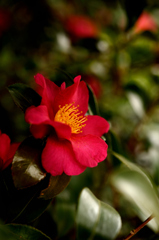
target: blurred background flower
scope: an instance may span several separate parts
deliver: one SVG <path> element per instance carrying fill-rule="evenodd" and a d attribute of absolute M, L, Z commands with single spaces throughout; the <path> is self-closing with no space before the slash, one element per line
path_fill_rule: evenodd
<path fill-rule="evenodd" d="M 4 31 L 5 31 L 10 27 L 11 23 L 11 15 L 9 10 L 4 8 L 1 8 L 0 11 L 0 35 L 2 35 Z"/>
<path fill-rule="evenodd" d="M 143 12 L 139 17 L 136 22 L 134 27 L 134 31 L 137 33 L 144 31 L 149 31 L 156 32 L 158 31 L 158 27 L 156 23 L 154 18 L 147 12 Z"/>
<path fill-rule="evenodd" d="M 20 144 L 21 143 L 11 143 L 9 136 L 4 133 L 1 133 L 1 130 L 0 133 L 0 170 L 3 170 L 11 164 L 15 153 L 17 149 Z"/>
<path fill-rule="evenodd" d="M 72 38 L 76 39 L 85 38 L 92 38 L 97 36 L 98 34 L 98 29 L 95 23 L 89 17 L 81 15 L 69 15 L 65 20 L 64 24 L 66 29 Z"/>

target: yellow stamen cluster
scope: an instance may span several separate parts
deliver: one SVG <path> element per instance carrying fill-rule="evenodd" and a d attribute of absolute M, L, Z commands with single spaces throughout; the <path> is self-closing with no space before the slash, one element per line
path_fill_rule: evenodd
<path fill-rule="evenodd" d="M 87 121 L 87 117 L 84 117 L 82 114 L 82 110 L 80 113 L 78 108 L 79 106 L 79 104 L 76 108 L 73 104 L 74 103 L 69 103 L 71 104 L 67 104 L 62 107 L 61 106 L 60 104 L 59 109 L 55 116 L 54 120 L 58 122 L 60 122 L 69 125 L 71 128 L 71 132 L 77 134 L 82 132 L 81 128 L 82 129 L 86 124 L 83 124 Z"/>

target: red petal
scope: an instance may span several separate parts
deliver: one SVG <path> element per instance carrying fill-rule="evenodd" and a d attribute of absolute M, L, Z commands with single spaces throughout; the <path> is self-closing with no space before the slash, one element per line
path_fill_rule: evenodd
<path fill-rule="evenodd" d="M 10 146 L 10 147 L 8 155 L 8 159 L 11 158 L 13 158 L 15 154 L 16 151 L 21 143 L 20 142 L 18 143 L 12 143 Z"/>
<path fill-rule="evenodd" d="M 47 142 L 42 154 L 42 164 L 45 170 L 54 176 L 59 175 L 60 175 L 64 172 L 68 175 L 77 175 L 83 172 L 86 168 L 87 167 L 83 166 L 78 162 L 76 160 L 75 156 L 73 152 L 72 147 L 69 141 L 65 140 L 59 140 L 56 138 L 52 136 L 47 139 Z"/>
<path fill-rule="evenodd" d="M 41 74 L 38 74 L 34 77 L 36 82 L 41 88 L 39 92 L 40 93 L 41 91 L 42 100 L 41 104 L 43 104 L 47 106 L 49 110 L 49 114 L 53 117 L 54 116 L 53 109 L 54 100 L 55 96 L 59 93 L 60 88 L 53 82 L 48 79 L 44 78 Z"/>
<path fill-rule="evenodd" d="M 52 124 L 53 128 L 54 127 L 57 134 L 59 138 L 65 139 L 69 139 L 71 136 L 71 130 L 70 126 L 67 125 L 59 122 L 55 122 L 55 120 Z"/>
<path fill-rule="evenodd" d="M 0 172 L 2 170 L 3 166 L 3 161 L 0 157 Z"/>
<path fill-rule="evenodd" d="M 37 125 L 31 125 L 30 130 L 33 136 L 38 139 L 38 138 L 40 139 L 47 135 L 48 135 L 48 134 L 51 130 L 51 126 L 44 124 L 39 124 Z"/>
<path fill-rule="evenodd" d="M 135 32 L 138 33 L 144 31 L 151 31 L 156 32 L 158 28 L 156 23 L 152 16 L 147 12 L 143 12 L 139 17 L 136 22 L 134 28 Z"/>
<path fill-rule="evenodd" d="M 48 121 L 49 123 L 50 119 L 47 107 L 43 105 L 40 105 L 37 107 L 32 106 L 27 109 L 25 113 L 25 118 L 26 122 L 30 123 L 31 124 L 39 124 L 44 123 Z"/>
<path fill-rule="evenodd" d="M 52 122 L 49 117 L 48 111 L 46 106 L 42 105 L 41 105 L 37 107 L 32 106 L 27 109 L 25 113 L 25 119 L 28 123 L 32 124 L 30 128 L 31 133 L 32 133 L 35 138 L 42 138 L 48 134 L 49 132 L 52 125 Z M 50 124 L 51 126 L 49 126 Z"/>
<path fill-rule="evenodd" d="M 81 79 L 81 76 L 79 75 L 74 78 L 74 83 L 79 83 Z"/>
<path fill-rule="evenodd" d="M 84 115 L 87 112 L 88 108 L 88 102 L 89 96 L 87 87 L 85 82 L 83 81 L 80 82 L 80 78 L 78 75 L 75 79 L 75 83 L 74 84 L 70 86 L 65 89 L 61 89 L 61 90 L 57 96 L 56 96 L 54 105 L 55 107 L 55 111 L 56 113 L 59 109 L 59 105 L 64 106 L 65 104 L 74 103 L 75 106 L 79 105 L 79 111 L 82 111 Z"/>
<path fill-rule="evenodd" d="M 18 148 L 20 144 L 21 143 L 12 143 L 10 146 L 9 152 L 8 152 L 6 161 L 2 163 L 4 164 L 3 165 L 2 170 L 9 166 L 12 162 L 13 160 L 14 154 L 15 156 L 16 151 Z"/>
<path fill-rule="evenodd" d="M 87 117 L 88 120 L 84 123 L 87 125 L 83 128 L 82 129 L 82 135 L 86 135 L 89 134 L 101 137 L 103 134 L 108 132 L 109 128 L 109 123 L 103 118 L 99 116 L 93 115 L 95 116 L 90 115 L 88 116 Z"/>
<path fill-rule="evenodd" d="M 5 134 L 1 134 L 0 137 L 0 157 L 3 161 L 4 163 L 7 159 L 7 155 L 9 151 L 10 145 L 10 140 L 9 136 Z"/>
<path fill-rule="evenodd" d="M 96 25 L 93 21 L 93 20 L 86 16 L 80 15 L 71 15 L 66 19 L 65 24 L 66 29 L 70 34 L 78 39 L 79 38 L 93 38 L 97 36 L 98 32 L 97 26 Z"/>
<path fill-rule="evenodd" d="M 66 87 L 66 83 L 64 81 L 61 85 L 61 90 L 64 90 Z"/>
<path fill-rule="evenodd" d="M 88 167 L 93 167 L 97 166 L 97 164 L 105 159 L 107 155 L 107 150 L 108 146 L 107 145 L 101 138 L 91 135 L 88 135 L 84 136 L 80 136 L 82 137 L 76 136 L 75 136 L 72 138 L 70 140 L 72 144 L 73 149 L 77 159 L 81 165 Z"/>
<path fill-rule="evenodd" d="M 67 125 L 59 122 L 51 121 L 49 117 L 47 107 L 43 105 L 39 105 L 41 106 L 35 107 L 33 106 L 27 109 L 25 115 L 25 120 L 32 125 L 30 129 L 32 133 L 35 138 L 41 138 L 48 134 L 51 127 L 51 126 L 54 127 L 59 138 L 69 139 L 71 135 L 71 128 Z"/>

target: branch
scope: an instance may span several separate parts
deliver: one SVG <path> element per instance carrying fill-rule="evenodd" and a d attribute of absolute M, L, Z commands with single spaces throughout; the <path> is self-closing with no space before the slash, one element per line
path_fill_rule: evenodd
<path fill-rule="evenodd" d="M 149 221 L 153 219 L 153 216 L 152 215 L 146 219 L 140 226 L 130 232 L 130 234 L 123 240 L 129 240 L 131 238 L 145 226 Z"/>

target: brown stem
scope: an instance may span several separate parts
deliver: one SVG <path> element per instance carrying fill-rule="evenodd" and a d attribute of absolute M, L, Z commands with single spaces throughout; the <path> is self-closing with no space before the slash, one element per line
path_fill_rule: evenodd
<path fill-rule="evenodd" d="M 130 232 L 130 234 L 123 240 L 129 240 L 131 238 L 145 226 L 149 221 L 153 219 L 153 216 L 152 215 L 146 219 L 140 226 Z"/>

